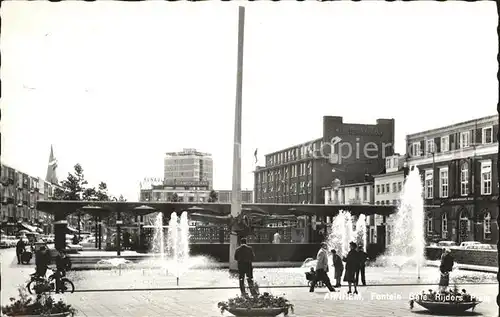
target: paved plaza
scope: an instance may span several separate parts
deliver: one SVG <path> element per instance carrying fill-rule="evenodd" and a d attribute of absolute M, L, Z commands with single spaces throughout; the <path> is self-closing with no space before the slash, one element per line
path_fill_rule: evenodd
<path fill-rule="evenodd" d="M 131 277 L 131 272 L 123 272 L 121 276 L 117 271 L 84 271 L 80 272 L 69 272 L 75 277 L 74 281 L 77 291 L 73 294 L 62 295 L 68 303 L 74 305 L 79 311 L 78 316 L 110 316 L 151 317 L 158 316 L 221 316 L 216 303 L 238 294 L 237 281 L 232 279 L 216 282 L 222 275 L 227 276 L 227 272 L 220 271 L 203 283 L 200 276 L 193 274 L 190 283 L 186 277 L 181 280 L 180 287 L 235 287 L 231 289 L 224 288 L 214 289 L 175 289 L 175 279 L 155 275 L 141 274 Z M 430 315 L 416 304 L 413 310 L 409 310 L 409 299 L 411 294 L 435 287 L 426 285 L 410 285 L 394 286 L 374 285 L 360 288 L 360 295 L 356 298 L 346 297 L 347 287 L 343 286 L 338 293 L 325 299 L 326 289 L 318 288 L 315 293 L 309 293 L 306 285 L 289 288 L 277 288 L 267 289 L 265 283 L 260 282 L 261 292 L 267 291 L 276 295 L 284 294 L 295 306 L 295 316 L 382 316 L 420 316 Z M 14 258 L 14 250 L 0 250 L 2 265 L 2 303 L 15 294 L 16 285 L 25 285 L 28 274 L 34 271 L 34 265 L 18 266 Z M 461 286 L 471 293 L 486 300 L 475 309 L 477 313 L 483 316 L 497 316 L 497 308 L 495 299 L 498 289 L 497 284 L 469 284 Z M 130 288 L 144 288 L 170 287 L 174 290 L 135 291 Z M 110 285 L 115 285 L 128 290 L 124 291 L 102 291 L 106 289 L 111 289 Z M 85 274 L 85 279 L 78 279 L 77 274 Z M 151 285 L 153 280 L 157 280 L 157 285 Z M 292 276 L 285 273 L 285 280 Z M 134 287 L 127 287 L 128 283 Z M 288 281 L 293 285 L 293 280 Z M 262 281 L 262 275 L 258 280 Z"/>

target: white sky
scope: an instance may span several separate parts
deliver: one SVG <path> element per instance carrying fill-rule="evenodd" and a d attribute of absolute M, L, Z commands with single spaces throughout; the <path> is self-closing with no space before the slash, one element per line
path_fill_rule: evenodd
<path fill-rule="evenodd" d="M 113 194 L 136 200 L 139 181 L 147 177 L 163 177 L 163 153 L 189 147 L 212 153 L 214 158 L 214 186 L 218 189 L 230 189 L 236 76 L 237 28 L 237 3 L 102 2 L 92 3 L 69 1 L 58 3 L 9 1 L 2 4 L 2 127 L 2 161 L 30 174 L 45 177 L 51 143 L 59 162 L 58 176 L 62 180 L 78 161 L 92 185 L 105 180 Z M 263 154 L 322 136 L 322 115 L 344 116 L 344 122 L 375 123 L 376 118 L 396 118 L 396 150 L 404 154 L 404 135 L 496 113 L 498 96 L 497 69 L 497 14 L 494 2 L 360 2 L 275 2 L 246 3 L 245 50 L 243 96 L 243 188 L 253 188 L 253 151 L 258 148 L 262 164 Z"/>

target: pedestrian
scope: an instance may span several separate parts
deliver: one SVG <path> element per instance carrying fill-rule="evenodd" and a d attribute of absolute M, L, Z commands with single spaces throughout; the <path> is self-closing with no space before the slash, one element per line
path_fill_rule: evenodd
<path fill-rule="evenodd" d="M 359 265 L 358 270 L 356 273 L 356 284 L 359 285 L 359 278 L 361 275 L 361 281 L 364 287 L 366 284 L 365 273 L 366 261 L 370 259 L 369 258 L 367 253 L 363 250 L 362 246 L 358 246 L 357 250 L 359 258 Z"/>
<path fill-rule="evenodd" d="M 79 239 L 77 235 L 75 234 L 72 240 L 72 242 L 75 246 L 76 245 L 79 243 Z"/>
<path fill-rule="evenodd" d="M 357 244 L 351 241 L 349 245 L 350 246 L 350 250 L 347 256 L 343 258 L 343 261 L 346 262 L 344 277 L 344 281 L 347 282 L 349 287 L 348 294 L 351 294 L 351 288 L 354 284 L 354 294 L 358 294 L 357 289 L 356 276 L 355 276 L 359 266 L 359 256 L 356 250 Z"/>
<path fill-rule="evenodd" d="M 336 252 L 336 250 L 331 250 L 333 262 L 333 264 L 335 271 L 335 278 L 336 282 L 335 287 L 341 287 L 341 284 L 342 274 L 344 270 L 344 267 L 343 262 L 341 258 Z"/>
<path fill-rule="evenodd" d="M 234 257 L 237 262 L 238 267 L 239 281 L 239 285 L 242 296 L 247 296 L 245 288 L 245 277 L 247 278 L 248 286 L 252 295 L 254 295 L 255 289 L 253 281 L 253 261 L 255 257 L 254 251 L 251 247 L 247 245 L 247 239 L 243 237 L 240 241 L 240 245 L 235 251 L 235 255 Z"/>
<path fill-rule="evenodd" d="M 451 254 L 451 250 L 447 248 L 443 249 L 443 254 L 441 258 L 440 271 L 440 275 L 439 288 L 441 292 L 444 292 L 449 285 L 449 273 L 452 271 L 454 263 L 454 259 L 452 255 Z"/>
<path fill-rule="evenodd" d="M 279 244 L 281 240 L 281 237 L 278 230 L 274 235 L 273 238 L 273 243 L 275 244 Z"/>
<path fill-rule="evenodd" d="M 19 240 L 16 245 L 16 254 L 18 263 L 16 264 L 21 264 L 22 262 L 22 255 L 25 251 L 26 245 L 22 238 L 19 238 Z"/>
<path fill-rule="evenodd" d="M 35 258 L 36 274 L 40 277 L 44 277 L 46 273 L 48 266 L 51 262 L 51 258 L 49 253 L 45 246 L 42 245 L 39 250 L 39 251 L 36 252 Z"/>
<path fill-rule="evenodd" d="M 328 274 L 329 269 L 328 260 L 328 248 L 327 243 L 323 242 L 319 251 L 318 250 L 317 258 L 316 271 L 315 280 L 311 283 L 310 288 L 310 292 L 314 292 L 314 289 L 318 281 L 321 281 L 328 288 L 330 292 L 335 292 L 334 288 L 331 284 Z"/>

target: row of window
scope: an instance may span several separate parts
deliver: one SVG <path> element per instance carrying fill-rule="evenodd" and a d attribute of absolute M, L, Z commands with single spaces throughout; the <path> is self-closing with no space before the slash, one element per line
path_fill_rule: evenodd
<path fill-rule="evenodd" d="M 392 200 L 392 204 L 391 203 L 391 201 L 389 200 L 376 201 L 375 204 L 378 205 L 392 205 L 398 206 L 400 204 L 401 200 L 397 199 L 393 199 L 395 200 Z"/>
<path fill-rule="evenodd" d="M 354 188 L 354 193 L 354 197 L 346 201 L 346 196 L 350 196 L 353 197 L 351 195 L 347 195 L 347 191 L 352 190 L 353 188 L 354 187 L 349 187 L 341 188 L 337 190 L 333 190 L 333 195 L 330 199 L 330 203 L 336 203 L 334 204 L 343 203 L 354 203 L 365 202 L 369 200 L 368 197 L 368 186 L 364 185 L 365 186 L 358 186 Z M 361 188 L 362 190 L 362 196 L 361 193 Z"/>
<path fill-rule="evenodd" d="M 279 193 L 281 192 L 286 193 L 292 193 L 294 194 L 298 192 L 299 193 L 311 192 L 312 186 L 312 182 L 310 179 L 308 182 L 302 181 L 297 184 L 298 183 L 293 183 L 289 185 L 287 185 L 284 181 L 281 183 L 279 183 L 275 188 L 272 183 L 267 186 L 266 185 L 262 185 L 256 189 L 258 192 L 273 194 L 275 191 Z"/>
<path fill-rule="evenodd" d="M 388 183 L 384 184 L 377 184 L 376 187 L 376 193 L 379 194 L 386 194 L 391 193 L 391 183 Z M 398 182 L 393 182 L 392 185 L 392 193 L 397 193 L 402 191 L 402 181 Z"/>
<path fill-rule="evenodd" d="M 459 134 L 458 147 L 460 149 L 468 148 L 473 145 L 472 142 L 473 138 L 472 135 L 472 131 L 464 131 Z M 481 144 L 493 144 L 493 127 L 486 127 L 481 129 L 481 136 L 482 134 Z M 440 138 L 440 147 L 439 152 L 443 153 L 449 151 L 450 151 L 450 140 L 449 136 L 444 136 Z M 429 139 L 425 141 L 425 154 L 432 154 L 436 153 L 436 145 L 434 139 Z M 423 155 L 424 153 L 421 148 L 420 142 L 416 142 L 412 144 L 412 155 Z"/>
<path fill-rule="evenodd" d="M 279 181 L 285 180 L 289 178 L 294 178 L 294 177 L 310 175 L 312 174 L 312 166 L 311 162 L 290 165 L 285 167 L 261 172 L 257 174 L 257 184 L 263 183 L 272 182 L 276 180 Z"/>
<path fill-rule="evenodd" d="M 316 142 L 304 145 L 299 146 L 293 149 L 286 150 L 282 152 L 273 154 L 267 156 L 266 166 L 271 166 L 283 164 L 297 160 L 302 159 L 308 158 L 312 157 L 314 153 L 323 147 L 323 141 L 316 141 Z"/>
<path fill-rule="evenodd" d="M 491 235 L 491 215 L 488 211 L 485 215 L 483 219 L 483 227 L 484 239 L 489 239 Z M 447 214 L 443 213 L 441 217 L 441 232 L 444 239 L 448 232 L 448 219 Z M 434 232 L 434 225 L 432 217 L 427 217 L 426 222 L 426 232 L 430 233 Z M 466 217 L 462 215 L 460 218 L 460 221 L 467 221 L 468 224 L 470 224 L 470 220 Z"/>
<path fill-rule="evenodd" d="M 492 164 L 491 160 L 481 162 L 481 195 L 492 195 Z M 447 198 L 449 195 L 449 174 L 448 167 L 439 168 L 439 198 Z M 469 164 L 465 162 L 461 165 L 460 178 L 460 196 L 466 196 L 470 194 L 469 181 Z M 434 171 L 432 170 L 425 170 L 424 179 L 424 183 L 425 199 L 432 199 L 434 196 Z"/>

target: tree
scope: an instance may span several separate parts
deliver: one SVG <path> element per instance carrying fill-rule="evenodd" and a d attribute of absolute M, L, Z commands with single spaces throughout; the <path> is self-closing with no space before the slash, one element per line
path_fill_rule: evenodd
<path fill-rule="evenodd" d="M 108 193 L 107 184 L 101 181 L 96 192 L 97 200 L 100 201 L 109 201 L 110 199 L 110 197 Z"/>
<path fill-rule="evenodd" d="M 54 192 L 54 200 L 63 200 L 78 201 L 83 199 L 83 194 L 85 190 L 85 185 L 87 185 L 87 182 L 84 177 L 83 169 L 79 163 L 74 166 L 74 173 L 68 173 L 68 176 L 66 180 L 61 181 L 61 188 L 56 188 Z"/>
<path fill-rule="evenodd" d="M 218 200 L 218 194 L 215 190 L 211 190 L 209 194 L 208 202 L 217 202 Z"/>
<path fill-rule="evenodd" d="M 120 195 L 118 199 L 118 201 L 126 202 L 127 200 L 122 196 L 124 195 Z"/>

